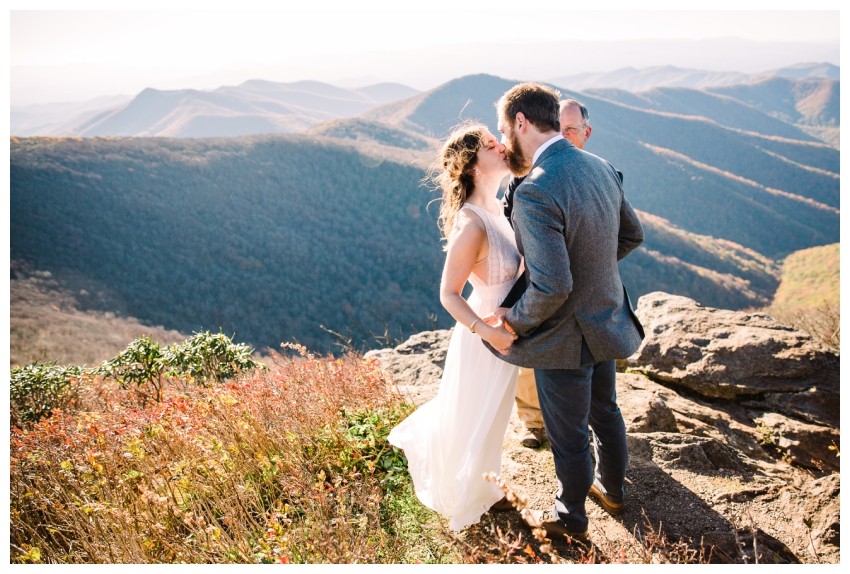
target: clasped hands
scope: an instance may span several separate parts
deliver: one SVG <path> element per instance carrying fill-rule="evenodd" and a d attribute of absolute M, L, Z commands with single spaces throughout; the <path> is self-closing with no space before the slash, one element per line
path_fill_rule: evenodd
<path fill-rule="evenodd" d="M 500 354 L 507 355 L 510 348 L 518 337 L 511 333 L 504 327 L 503 322 L 504 316 L 509 308 L 500 307 L 490 314 L 482 318 L 483 322 L 490 326 L 498 329 L 491 339 L 490 343 Z"/>

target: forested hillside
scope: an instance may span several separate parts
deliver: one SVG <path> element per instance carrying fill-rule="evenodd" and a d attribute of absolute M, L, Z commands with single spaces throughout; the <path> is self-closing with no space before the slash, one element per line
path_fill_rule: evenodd
<path fill-rule="evenodd" d="M 127 347 L 128 342 L 147 335 L 164 346 L 188 339 L 187 335 L 152 325 L 143 325 L 133 317 L 119 316 L 110 311 L 82 310 L 77 308 L 77 297 L 63 288 L 48 272 L 35 272 L 13 261 L 9 289 L 10 304 L 9 323 L 9 351 L 11 367 L 22 366 L 35 362 L 95 366 L 114 357 Z"/>
<path fill-rule="evenodd" d="M 781 282 L 776 292 L 773 303 L 775 307 L 796 311 L 816 308 L 823 305 L 838 309 L 840 302 L 839 280 L 840 276 L 840 244 L 836 243 L 831 245 L 816 247 L 793 253 L 783 261 Z"/>
<path fill-rule="evenodd" d="M 203 329 L 218 329 L 261 348 L 296 339 L 314 350 L 333 350 L 338 339 L 323 330 L 322 325 L 364 345 L 378 337 L 399 338 L 413 332 L 448 324 L 437 297 L 442 257 L 434 214 L 425 209 L 432 196 L 420 186 L 423 170 L 385 156 L 378 158 L 360 153 L 351 146 L 299 136 L 213 140 L 121 139 L 12 140 L 11 149 L 11 256 L 37 269 L 52 272 L 57 280 L 77 293 L 84 288 L 83 304 L 126 314 L 185 333 Z"/>
<path fill-rule="evenodd" d="M 427 207 L 435 195 L 421 185 L 425 170 L 402 149 L 395 160 L 380 140 L 364 143 L 299 136 L 273 136 L 221 140 L 115 139 L 29 139 L 12 141 L 11 257 L 52 274 L 63 287 L 79 295 L 81 306 L 114 312 L 185 333 L 203 329 L 220 329 L 262 349 L 294 338 L 317 350 L 330 351 L 349 336 L 356 347 L 374 347 L 424 329 L 449 326 L 451 321 L 438 302 L 438 282 L 443 258 L 435 222 L 436 204 Z M 647 236 L 646 246 L 621 263 L 624 280 L 634 297 L 658 289 L 690 295 L 708 304 L 734 308 L 766 304 L 776 286 L 776 270 L 769 259 L 731 242 L 693 234 L 651 214 L 641 212 Z"/>
<path fill-rule="evenodd" d="M 810 248 L 789 255 L 783 262 L 779 285 L 769 311 L 773 316 L 780 320 L 809 332 L 836 351 L 840 353 L 840 243 Z"/>

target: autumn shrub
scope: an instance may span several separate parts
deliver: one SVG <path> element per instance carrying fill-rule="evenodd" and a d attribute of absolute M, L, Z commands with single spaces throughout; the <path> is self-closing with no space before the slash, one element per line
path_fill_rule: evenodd
<path fill-rule="evenodd" d="M 36 362 L 22 367 L 10 369 L 10 418 L 12 426 L 35 422 L 48 415 L 55 409 L 63 407 L 75 398 L 75 392 L 84 373 L 82 368 L 74 366 L 58 366 L 53 363 Z"/>
<path fill-rule="evenodd" d="M 413 497 L 403 459 L 386 441 L 386 434 L 409 410 L 391 390 L 376 363 L 353 355 L 344 358 L 288 357 L 272 355 L 269 369 L 249 371 L 221 386 L 189 387 L 183 395 L 166 394 L 161 402 L 137 408 L 104 405 L 98 410 L 59 413 L 25 428 L 13 428 L 10 439 L 11 561 L 49 563 L 138 563 L 385 562 L 405 561 L 406 541 L 385 524 L 395 515 L 387 510 L 387 501 Z"/>
<path fill-rule="evenodd" d="M 94 370 L 95 374 L 115 380 L 125 388 L 133 388 L 143 405 L 150 400 L 157 402 L 162 401 L 165 384 L 174 379 L 183 384 L 198 384 L 221 383 L 246 370 L 263 368 L 262 364 L 252 358 L 253 349 L 244 344 L 238 344 L 222 333 L 213 334 L 206 331 L 196 333 L 186 341 L 163 347 L 147 336 L 140 337 L 130 343 L 126 349 Z"/>
<path fill-rule="evenodd" d="M 252 358 L 253 349 L 244 344 L 238 344 L 222 333 L 212 333 L 205 331 L 196 333 L 186 341 L 169 346 L 164 350 L 162 360 L 170 370 L 168 374 L 187 377 L 198 384 L 206 384 L 212 382 L 220 383 L 243 371 L 258 368 L 262 368 L 262 364 Z"/>
<path fill-rule="evenodd" d="M 143 336 L 131 342 L 126 349 L 94 370 L 95 374 L 116 380 L 124 387 L 133 387 L 143 403 L 151 399 L 158 402 L 162 399 L 162 394 L 165 377 L 165 368 L 162 347 L 148 336 Z"/>
<path fill-rule="evenodd" d="M 840 309 L 838 305 L 823 302 L 819 305 L 806 308 L 800 308 L 788 310 L 775 306 L 769 312 L 779 321 L 793 326 L 807 333 L 835 353 L 840 353 Z"/>

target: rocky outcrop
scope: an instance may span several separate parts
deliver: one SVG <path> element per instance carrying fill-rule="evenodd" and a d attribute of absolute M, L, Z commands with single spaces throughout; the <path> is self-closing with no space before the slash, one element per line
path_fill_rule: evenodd
<path fill-rule="evenodd" d="M 444 366 L 446 353 L 452 329 L 417 333 L 413 335 L 395 348 L 375 350 L 366 353 L 365 357 L 379 360 L 383 369 L 387 372 L 401 394 L 414 404 L 420 405 L 436 395 Z"/>
<path fill-rule="evenodd" d="M 647 519 L 663 526 L 668 536 L 699 541 L 713 547 L 720 562 L 835 562 L 839 561 L 840 502 L 838 395 L 838 358 L 803 333 L 777 323 L 766 315 L 710 309 L 683 297 L 654 292 L 640 299 L 637 312 L 648 334 L 641 348 L 625 364 L 631 370 L 618 374 L 618 398 L 629 436 L 630 454 L 627 495 L 632 502 L 620 523 L 601 513 L 593 515 L 609 540 L 622 534 L 624 544 Z M 420 333 L 395 348 L 368 353 L 380 361 L 401 392 L 416 405 L 436 396 L 451 330 Z M 530 500 L 532 508 L 549 508 L 555 485 L 550 453 L 521 447 L 510 429 L 520 427 L 514 413 L 503 453 L 503 477 Z"/>
<path fill-rule="evenodd" d="M 640 298 L 636 312 L 644 326 L 647 335 L 642 345 L 629 361 L 631 367 L 644 373 L 651 378 L 711 398 L 732 399 L 765 411 L 776 411 L 811 423 L 837 427 L 839 423 L 839 360 L 836 355 L 805 333 L 778 323 L 767 315 L 709 308 L 685 297 L 653 292 Z"/>
<path fill-rule="evenodd" d="M 777 322 L 767 315 L 723 310 L 706 307 L 689 298 L 656 292 L 640 297 L 636 312 L 644 326 L 647 335 L 640 348 L 628 361 L 630 367 L 655 381 L 710 399 L 726 399 L 725 410 L 738 413 L 738 418 L 761 444 L 777 449 L 795 463 L 812 468 L 837 470 L 839 466 L 834 449 L 839 446 L 840 432 L 839 357 L 807 334 Z"/>

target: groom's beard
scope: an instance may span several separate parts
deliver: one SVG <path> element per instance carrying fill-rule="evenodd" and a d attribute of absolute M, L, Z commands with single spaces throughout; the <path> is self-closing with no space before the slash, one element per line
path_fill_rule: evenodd
<path fill-rule="evenodd" d="M 519 177 L 527 176 L 531 168 L 531 161 L 526 157 L 514 132 L 511 132 L 508 141 L 509 145 L 505 151 L 509 168 L 514 176 Z"/>

